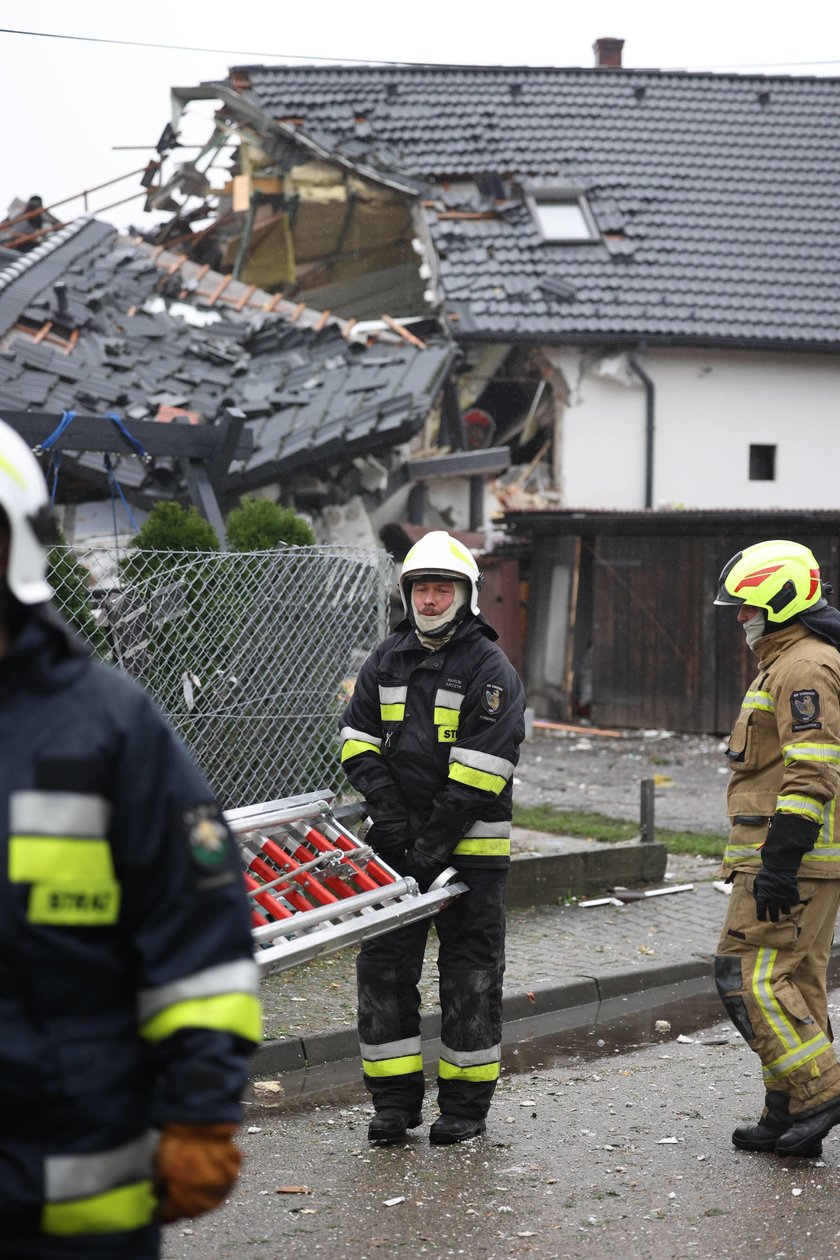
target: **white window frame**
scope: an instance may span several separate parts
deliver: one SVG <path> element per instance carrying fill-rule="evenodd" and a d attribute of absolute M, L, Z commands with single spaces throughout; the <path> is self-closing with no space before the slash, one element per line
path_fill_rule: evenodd
<path fill-rule="evenodd" d="M 565 186 L 548 186 L 538 188 L 532 187 L 525 190 L 525 200 L 543 240 L 558 243 L 574 244 L 579 243 L 590 243 L 601 238 L 584 190 Z M 557 234 L 547 229 L 540 215 L 540 207 L 550 205 L 574 206 L 578 209 L 586 234 L 573 235 Z"/>

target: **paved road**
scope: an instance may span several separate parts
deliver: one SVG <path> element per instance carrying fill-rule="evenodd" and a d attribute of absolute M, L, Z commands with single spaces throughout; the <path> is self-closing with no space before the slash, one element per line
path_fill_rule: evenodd
<path fill-rule="evenodd" d="M 503 1076 L 485 1137 L 456 1148 L 430 1148 L 424 1129 L 403 1148 L 370 1149 L 365 1136 L 370 1107 L 356 1085 L 334 1088 L 333 1096 L 306 1096 L 251 1110 L 242 1143 L 247 1157 L 243 1178 L 228 1205 L 203 1220 L 167 1230 L 164 1260 L 313 1260 L 373 1260 L 384 1255 L 543 1260 L 675 1260 L 774 1257 L 822 1260 L 840 1253 L 836 1204 L 840 1186 L 840 1137 L 829 1137 L 823 1161 L 796 1161 L 736 1152 L 728 1139 L 733 1125 L 756 1115 L 762 1092 L 756 1059 L 720 1017 L 714 998 L 648 1008 L 619 1022 L 507 1047 Z M 665 1019 L 671 1027 L 657 1032 L 655 1021 Z M 839 993 L 831 1001 L 836 1024 Z"/>

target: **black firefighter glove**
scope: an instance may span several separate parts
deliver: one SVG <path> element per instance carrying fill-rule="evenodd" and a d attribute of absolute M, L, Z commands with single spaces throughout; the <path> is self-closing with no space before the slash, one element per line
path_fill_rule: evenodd
<path fill-rule="evenodd" d="M 407 818 L 377 819 L 365 836 L 365 842 L 371 846 L 377 855 L 389 864 L 404 864 L 405 855 L 410 842 Z"/>
<path fill-rule="evenodd" d="M 797 879 L 798 869 L 803 856 L 814 847 L 819 833 L 819 822 L 802 816 L 777 811 L 772 818 L 767 838 L 761 850 L 762 867 L 755 879 L 754 886 L 757 920 L 778 923 L 781 914 L 786 916 L 801 901 Z"/>
<path fill-rule="evenodd" d="M 437 877 L 446 869 L 447 863 L 422 848 L 422 842 L 418 840 L 408 851 L 404 865 L 406 872 L 415 879 L 421 892 L 426 892 Z"/>

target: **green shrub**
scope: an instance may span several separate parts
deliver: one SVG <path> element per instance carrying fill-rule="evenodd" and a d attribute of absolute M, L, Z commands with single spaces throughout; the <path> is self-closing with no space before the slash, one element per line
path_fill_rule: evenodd
<path fill-rule="evenodd" d="M 229 545 L 232 550 L 243 552 L 272 550 L 282 543 L 301 546 L 314 545 L 316 540 L 313 531 L 306 521 L 292 510 L 265 499 L 246 497 L 238 508 L 233 509 L 227 517 L 226 524 Z"/>
<path fill-rule="evenodd" d="M 132 547 L 144 550 L 206 551 L 219 551 L 219 541 L 211 524 L 201 516 L 195 506 L 184 507 L 175 501 L 159 501 L 154 507 L 132 542 Z"/>

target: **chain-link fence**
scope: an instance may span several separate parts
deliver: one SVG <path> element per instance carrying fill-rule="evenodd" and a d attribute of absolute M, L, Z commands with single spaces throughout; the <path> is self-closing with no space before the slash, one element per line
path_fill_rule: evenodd
<path fill-rule="evenodd" d="M 338 765 L 338 720 L 361 662 L 386 631 L 393 561 L 385 552 L 316 545 L 252 553 L 204 553 L 54 548 L 51 576 L 58 608 L 105 658 L 135 677 L 148 689 L 192 749 L 225 809 L 329 788 L 350 795 Z"/>

